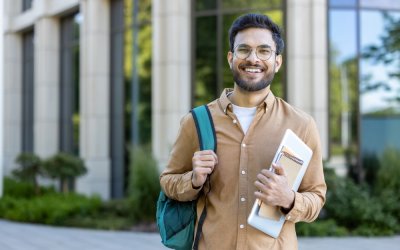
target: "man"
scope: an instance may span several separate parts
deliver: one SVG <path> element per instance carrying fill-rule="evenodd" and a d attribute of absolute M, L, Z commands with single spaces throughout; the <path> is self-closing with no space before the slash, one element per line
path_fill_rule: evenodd
<path fill-rule="evenodd" d="M 325 201 L 326 185 L 324 180 L 319 135 L 314 121 L 310 116 L 295 108 L 273 94 L 270 89 L 270 85 L 282 64 L 282 53 L 284 45 L 279 27 L 266 16 L 257 14 L 248 14 L 235 19 L 229 31 L 230 47 L 227 57 L 234 79 L 234 88 L 224 90 L 220 98 L 208 104 L 214 122 L 217 139 L 217 154 L 210 150 L 200 151 L 194 121 L 190 113 L 181 120 L 181 127 L 171 153 L 169 163 L 160 178 L 161 185 L 167 196 L 180 201 L 187 201 L 199 198 L 197 205 L 197 213 L 199 218 L 207 198 L 207 215 L 203 227 L 198 249 L 297 249 L 297 241 L 294 223 L 301 221 L 311 222 L 316 219 Z M 282 167 L 274 165 L 275 172 L 267 171 L 285 131 L 289 127 L 313 150 L 313 156 L 297 193 L 292 191 L 288 184 L 286 176 Z M 247 224 L 247 218 L 257 197 L 267 204 L 279 206 L 286 220 L 278 238 L 273 238 Z M 202 189 L 209 174 L 211 190 L 205 197 Z"/>

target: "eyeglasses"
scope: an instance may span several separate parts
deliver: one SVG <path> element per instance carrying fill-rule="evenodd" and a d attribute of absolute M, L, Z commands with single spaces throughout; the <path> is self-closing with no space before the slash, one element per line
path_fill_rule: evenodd
<path fill-rule="evenodd" d="M 244 60 L 248 58 L 252 52 L 253 50 L 253 48 L 247 45 L 242 44 L 238 44 L 234 49 L 234 55 L 238 58 Z M 257 47 L 256 48 L 256 55 L 260 60 L 265 61 L 269 59 L 273 53 L 276 53 L 276 51 L 271 49 L 268 45 L 261 45 Z"/>

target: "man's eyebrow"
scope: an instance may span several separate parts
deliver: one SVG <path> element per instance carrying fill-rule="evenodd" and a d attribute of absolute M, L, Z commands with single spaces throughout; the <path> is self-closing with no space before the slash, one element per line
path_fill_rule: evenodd
<path fill-rule="evenodd" d="M 269 45 L 267 44 L 263 44 L 256 47 L 267 48 L 273 48 Z"/>
<path fill-rule="evenodd" d="M 256 47 L 267 48 L 272 48 L 270 45 L 266 44 L 262 44 Z M 235 47 L 252 47 L 250 45 L 246 44 L 242 43 L 244 44 L 239 44 Z"/>

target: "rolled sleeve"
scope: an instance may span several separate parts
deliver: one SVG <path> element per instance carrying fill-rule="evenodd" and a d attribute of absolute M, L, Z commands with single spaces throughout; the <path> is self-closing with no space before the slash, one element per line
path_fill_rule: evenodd
<path fill-rule="evenodd" d="M 299 221 L 304 210 L 304 203 L 301 194 L 300 194 L 296 192 L 295 194 L 294 205 L 292 209 L 286 215 L 285 219 L 294 223 Z"/>
<path fill-rule="evenodd" d="M 310 119 L 308 126 L 308 132 L 305 139 L 306 143 L 313 151 L 313 155 L 303 179 L 298 191 L 295 194 L 295 198 L 293 207 L 286 215 L 286 220 L 293 222 L 300 222 L 298 221 L 310 222 L 314 221 L 318 216 L 321 209 L 325 203 L 326 187 L 323 171 L 322 159 L 320 141 L 316 125 L 313 119 Z"/>

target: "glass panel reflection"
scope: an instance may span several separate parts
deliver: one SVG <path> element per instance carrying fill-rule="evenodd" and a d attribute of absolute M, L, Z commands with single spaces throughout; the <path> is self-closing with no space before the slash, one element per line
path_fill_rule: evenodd
<path fill-rule="evenodd" d="M 400 63 L 400 12 L 369 11 L 361 11 L 361 50 L 362 56 L 360 62 L 360 73 L 361 77 L 360 88 L 361 135 L 362 137 L 361 149 L 364 163 L 367 164 L 370 159 L 374 159 L 378 162 L 382 162 L 382 158 L 385 153 L 391 151 L 395 151 L 400 152 L 400 136 L 399 132 L 400 122 L 400 71 L 399 67 Z"/>
<path fill-rule="evenodd" d="M 357 0 L 330 0 L 329 3 L 330 6 L 333 7 L 356 7 L 357 3 Z"/>
<path fill-rule="evenodd" d="M 217 1 L 215 0 L 197 0 L 196 3 L 196 11 L 208 10 L 212 10 L 216 8 Z"/>
<path fill-rule="evenodd" d="M 400 10 L 400 1 L 398 0 L 360 0 L 360 7 L 365 8 L 372 8 L 379 9 L 396 10 Z"/>
<path fill-rule="evenodd" d="M 216 36 L 217 18 L 214 16 L 210 17 L 202 17 L 196 19 L 196 52 L 195 56 L 196 60 L 196 64 L 194 94 L 194 106 L 205 104 L 213 100 L 217 97 L 217 59 L 217 47 L 216 43 L 217 41 Z"/>
<path fill-rule="evenodd" d="M 280 0 L 222 0 L 222 6 L 224 9 L 245 8 L 270 8 L 268 9 L 277 8 L 281 8 L 282 2 L 284 1 Z"/>
<path fill-rule="evenodd" d="M 329 34 L 330 62 L 329 66 L 330 86 L 329 85 L 330 99 L 330 129 L 331 165 L 340 166 L 346 166 L 353 170 L 357 163 L 357 135 L 358 123 L 357 119 L 358 105 L 358 90 L 357 45 L 356 10 L 332 10 L 329 14 L 330 21 Z"/>
<path fill-rule="evenodd" d="M 360 62 L 361 69 L 360 98 L 361 113 L 364 115 L 375 115 L 373 116 L 400 114 L 400 72 L 399 68 L 400 62 L 400 13 L 390 13 L 375 11 L 363 11 L 361 14 L 361 47 L 363 56 Z"/>

